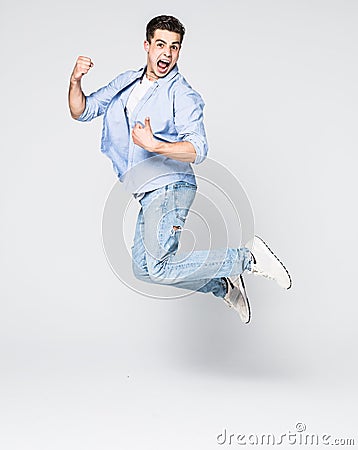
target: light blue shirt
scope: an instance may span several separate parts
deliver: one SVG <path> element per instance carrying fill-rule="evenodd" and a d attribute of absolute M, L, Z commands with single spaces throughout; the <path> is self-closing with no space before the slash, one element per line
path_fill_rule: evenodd
<path fill-rule="evenodd" d="M 133 111 L 129 120 L 125 110 L 130 92 L 145 73 L 146 67 L 136 71 L 128 71 L 119 75 L 107 85 L 87 96 L 85 110 L 77 120 L 87 122 L 103 114 L 103 123 L 101 145 L 101 151 L 111 159 L 115 171 L 120 181 L 124 182 L 126 188 L 132 192 L 141 193 L 149 191 L 177 181 L 186 181 L 196 185 L 194 174 L 191 163 L 183 162 L 147 151 L 139 146 L 135 145 L 131 137 L 131 131 L 137 121 L 143 124 L 145 117 L 150 117 L 152 130 L 155 138 L 161 141 L 172 142 L 187 141 L 192 143 L 196 151 L 195 165 L 205 160 L 208 149 L 206 135 L 203 120 L 204 103 L 200 95 L 191 87 L 180 73 L 176 64 L 168 75 L 155 81 Z"/>

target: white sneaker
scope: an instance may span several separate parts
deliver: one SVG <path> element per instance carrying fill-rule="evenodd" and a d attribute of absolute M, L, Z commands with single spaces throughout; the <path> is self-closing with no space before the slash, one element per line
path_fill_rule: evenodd
<path fill-rule="evenodd" d="M 227 285 L 228 290 L 226 296 L 225 294 L 224 301 L 229 305 L 227 306 L 232 307 L 238 312 L 243 323 L 247 324 L 250 320 L 251 316 L 251 311 L 249 301 L 247 296 L 245 287 L 242 275 L 239 275 L 239 277 L 231 278 L 229 277 L 225 278 Z"/>
<path fill-rule="evenodd" d="M 253 244 L 251 249 L 251 253 L 253 257 L 253 262 L 249 273 L 262 276 L 276 281 L 283 289 L 289 289 L 292 285 L 292 281 L 289 272 L 283 264 L 262 239 L 255 235 L 253 239 Z"/>

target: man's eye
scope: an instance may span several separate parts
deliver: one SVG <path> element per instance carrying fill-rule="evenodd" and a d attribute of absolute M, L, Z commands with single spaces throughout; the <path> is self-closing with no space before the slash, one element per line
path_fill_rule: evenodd
<path fill-rule="evenodd" d="M 179 48 L 176 46 L 172 46 L 173 51 L 174 50 L 177 50 Z"/>

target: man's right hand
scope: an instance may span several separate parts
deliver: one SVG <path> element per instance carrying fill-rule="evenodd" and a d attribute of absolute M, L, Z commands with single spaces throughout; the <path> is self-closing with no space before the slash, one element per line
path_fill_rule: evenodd
<path fill-rule="evenodd" d="M 71 82 L 77 82 L 81 80 L 83 76 L 83 75 L 87 74 L 90 69 L 94 66 L 94 64 L 91 60 L 91 58 L 84 56 L 79 56 L 77 59 L 75 66 L 71 75 Z"/>

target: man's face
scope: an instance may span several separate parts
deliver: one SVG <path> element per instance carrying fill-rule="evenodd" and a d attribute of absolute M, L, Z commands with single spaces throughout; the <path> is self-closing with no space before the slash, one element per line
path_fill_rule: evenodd
<path fill-rule="evenodd" d="M 180 41 L 180 34 L 166 30 L 157 29 L 150 43 L 147 41 L 144 42 L 144 48 L 147 53 L 147 74 L 150 79 L 156 80 L 159 78 L 165 77 L 172 69 L 178 60 L 181 46 Z"/>

